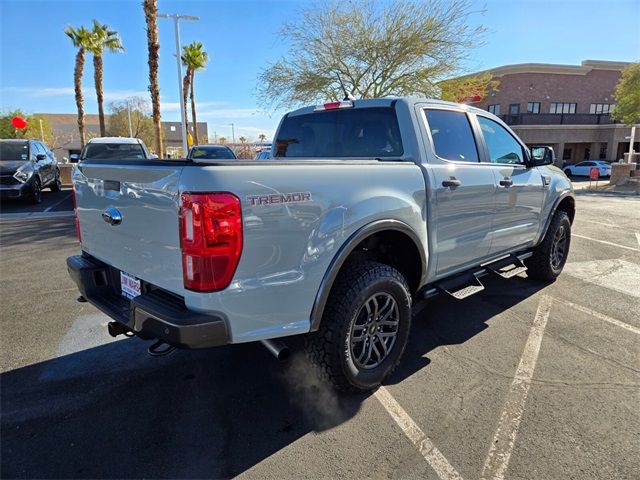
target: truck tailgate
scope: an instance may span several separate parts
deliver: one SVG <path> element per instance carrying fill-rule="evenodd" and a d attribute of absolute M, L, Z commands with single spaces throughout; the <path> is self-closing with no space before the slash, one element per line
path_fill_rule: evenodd
<path fill-rule="evenodd" d="M 178 162 L 167 162 L 167 165 L 133 163 L 129 166 L 119 161 L 117 165 L 99 164 L 83 164 L 74 170 L 73 180 L 76 193 L 77 213 L 80 226 L 82 249 L 96 258 L 140 279 L 153 281 L 158 286 L 177 293 L 183 290 L 182 270 L 178 223 L 179 205 L 179 179 L 184 165 Z M 103 218 L 103 212 L 109 210 L 122 216 L 120 224 L 112 224 Z"/>

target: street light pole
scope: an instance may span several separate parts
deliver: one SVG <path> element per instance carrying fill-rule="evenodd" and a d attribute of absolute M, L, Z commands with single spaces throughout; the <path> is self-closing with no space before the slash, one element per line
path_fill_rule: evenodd
<path fill-rule="evenodd" d="M 178 87 L 181 109 L 181 123 L 182 141 L 184 156 L 186 157 L 188 152 L 186 120 L 185 115 L 185 108 L 182 84 L 182 74 L 180 37 L 179 28 L 179 20 L 190 20 L 195 21 L 199 20 L 199 17 L 173 14 L 162 14 L 158 13 L 158 18 L 174 19 L 174 24 L 176 48 L 176 54 L 178 78 Z"/>
<path fill-rule="evenodd" d="M 235 144 L 235 138 L 234 127 L 234 123 L 229 124 L 231 125 L 232 131 L 232 143 Z"/>
<path fill-rule="evenodd" d="M 131 138 L 133 137 L 132 126 L 131 113 L 130 104 L 129 100 L 127 100 L 127 104 L 128 120 L 129 134 Z"/>

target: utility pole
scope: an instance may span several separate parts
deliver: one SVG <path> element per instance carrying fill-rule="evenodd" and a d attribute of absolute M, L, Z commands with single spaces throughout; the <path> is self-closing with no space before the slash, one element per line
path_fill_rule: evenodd
<path fill-rule="evenodd" d="M 41 136 L 42 141 L 44 142 L 45 138 L 44 137 L 43 120 L 41 119 L 39 119 L 40 130 Z"/>
<path fill-rule="evenodd" d="M 232 143 L 235 144 L 235 138 L 234 127 L 234 123 L 229 124 L 231 125 L 232 131 Z"/>
<path fill-rule="evenodd" d="M 127 106 L 128 118 L 129 136 L 132 137 L 133 137 L 132 126 L 131 114 L 130 103 L 128 99 L 127 101 Z"/>
<path fill-rule="evenodd" d="M 631 163 L 633 162 L 635 137 L 636 130 L 636 126 L 634 123 L 631 128 L 630 142 L 627 163 Z"/>
<path fill-rule="evenodd" d="M 173 19 L 174 23 L 176 47 L 176 54 L 178 77 L 178 87 L 181 109 L 181 120 L 182 124 L 181 127 L 183 151 L 184 158 L 188 155 L 187 132 L 185 114 L 185 108 L 182 85 L 182 76 L 181 53 L 179 25 L 179 20 L 188 20 L 195 21 L 199 20 L 199 17 L 173 14 L 159 14 L 156 16 L 159 18 Z"/>

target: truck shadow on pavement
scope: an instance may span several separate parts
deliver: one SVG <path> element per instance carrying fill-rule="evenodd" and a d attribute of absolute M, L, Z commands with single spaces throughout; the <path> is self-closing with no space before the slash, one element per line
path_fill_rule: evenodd
<path fill-rule="evenodd" d="M 299 338 L 291 340 L 295 352 L 289 363 L 279 363 L 259 344 L 240 345 L 200 351 L 177 351 L 167 357 L 153 358 L 146 354 L 147 343 L 135 338 L 128 338 L 69 353 L 63 351 L 58 358 L 4 373 L 0 376 L 2 419 L 1 431 L 2 477 L 76 478 L 229 478 L 242 473 L 311 432 L 332 428 L 355 416 L 368 395 L 338 395 L 314 375 L 301 351 Z M 429 302 L 414 320 L 411 338 L 402 362 L 389 383 L 398 383 L 429 364 L 428 353 L 440 346 L 462 343 L 488 328 L 491 318 L 525 299 L 545 285 L 517 278 L 508 282 L 491 278 L 484 293 L 460 302 L 441 297 Z M 98 314 L 94 322 L 105 321 Z"/>

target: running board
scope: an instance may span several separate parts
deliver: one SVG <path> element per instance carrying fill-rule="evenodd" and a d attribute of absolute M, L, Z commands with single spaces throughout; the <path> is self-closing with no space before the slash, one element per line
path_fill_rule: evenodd
<path fill-rule="evenodd" d="M 456 299 L 461 300 L 481 291 L 485 288 L 478 278 L 475 274 L 462 274 L 464 275 L 454 277 L 450 279 L 439 282 L 435 284 L 437 289 L 451 296 Z"/>
<path fill-rule="evenodd" d="M 503 259 L 497 261 L 485 266 L 486 269 L 504 278 L 508 279 L 521 273 L 525 272 L 527 268 L 524 264 L 521 258 L 520 258 L 515 255 L 511 255 Z"/>
<path fill-rule="evenodd" d="M 423 287 L 416 295 L 424 299 L 428 299 L 440 293 L 445 293 L 454 298 L 460 300 L 482 291 L 486 287 L 480 282 L 480 277 L 493 273 L 507 279 L 511 278 L 527 270 L 523 262 L 526 259 L 532 257 L 532 252 L 528 251 L 525 251 L 509 255 L 499 259 L 472 269 L 454 276 Z"/>

